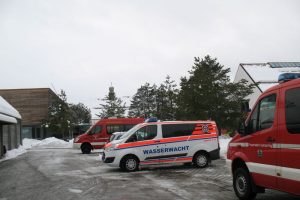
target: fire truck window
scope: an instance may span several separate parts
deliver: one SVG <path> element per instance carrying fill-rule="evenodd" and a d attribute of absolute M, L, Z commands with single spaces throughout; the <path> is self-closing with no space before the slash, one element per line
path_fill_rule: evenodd
<path fill-rule="evenodd" d="M 136 125 L 131 124 L 127 124 L 126 126 L 125 124 L 123 129 L 125 129 L 122 131 L 127 131 L 131 129 L 131 128 L 135 126 Z"/>
<path fill-rule="evenodd" d="M 285 119 L 286 117 L 286 126 L 289 133 L 294 134 L 300 134 L 300 88 L 294 88 L 296 89 L 291 89 L 286 91 L 285 104 L 286 114 Z"/>
<path fill-rule="evenodd" d="M 124 128 L 123 125 L 117 125 L 113 124 L 115 125 L 108 125 L 106 126 L 107 132 L 107 134 L 111 134 L 115 132 L 119 132 L 123 131 Z"/>
<path fill-rule="evenodd" d="M 263 130 L 272 127 L 274 119 L 276 107 L 276 95 L 274 94 L 264 98 L 260 101 L 259 114 L 258 129 L 261 130 Z"/>
<path fill-rule="evenodd" d="M 186 136 L 192 135 L 193 130 L 194 131 L 196 124 L 166 124 L 162 125 L 162 130 L 163 138 L 175 137 Z"/>
<path fill-rule="evenodd" d="M 90 134 L 91 133 L 92 134 L 96 134 L 101 133 L 102 127 L 97 125 L 91 130 Z"/>
<path fill-rule="evenodd" d="M 253 111 L 247 126 L 247 132 L 245 133 L 249 134 L 253 133 L 257 131 L 257 127 L 258 111 L 258 107 L 257 105 Z"/>

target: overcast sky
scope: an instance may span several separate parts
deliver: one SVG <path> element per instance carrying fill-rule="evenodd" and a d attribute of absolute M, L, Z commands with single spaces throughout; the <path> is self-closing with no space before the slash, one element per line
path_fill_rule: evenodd
<path fill-rule="evenodd" d="M 239 63 L 281 61 L 300 61 L 300 1 L 296 0 L 206 0 L 185 1 L 173 0 L 122 0 L 118 1 L 108 0 L 0 0 L 0 89 L 48 87 L 59 92 L 61 88 L 66 91 L 69 103 L 76 103 L 81 102 L 91 108 L 92 112 L 97 112 L 93 109 L 99 103 L 96 98 L 103 98 L 108 92 L 108 88 L 112 82 L 118 97 L 132 96 L 140 86 L 146 82 L 160 84 L 169 74 L 178 84 L 181 76 L 185 76 L 192 66 L 194 57 L 203 57 L 208 54 L 217 58 L 220 63 L 231 68 L 233 78 Z"/>

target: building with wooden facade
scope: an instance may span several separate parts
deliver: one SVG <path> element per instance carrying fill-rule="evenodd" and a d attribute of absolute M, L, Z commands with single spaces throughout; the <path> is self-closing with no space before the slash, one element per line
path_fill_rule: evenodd
<path fill-rule="evenodd" d="M 21 144 L 21 116 L 18 111 L 0 96 L 0 159 L 6 152 L 7 151 L 16 148 Z"/>
<path fill-rule="evenodd" d="M 0 89 L 0 95 L 16 109 L 18 110 L 22 117 L 22 138 L 32 138 L 41 139 L 52 136 L 59 137 L 59 136 L 52 133 L 48 130 L 46 125 L 44 124 L 46 119 L 48 115 L 49 107 L 52 103 L 58 96 L 49 88 L 33 88 L 29 89 Z"/>

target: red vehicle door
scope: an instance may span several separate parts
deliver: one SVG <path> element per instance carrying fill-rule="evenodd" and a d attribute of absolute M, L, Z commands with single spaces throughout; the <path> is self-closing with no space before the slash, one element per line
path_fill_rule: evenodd
<path fill-rule="evenodd" d="M 276 188 L 277 186 L 276 169 L 278 160 L 278 156 L 277 151 L 273 149 L 273 144 L 277 141 L 278 137 L 277 124 L 277 112 L 276 107 L 278 106 L 278 102 L 276 100 L 278 96 L 277 92 L 269 92 L 261 97 L 247 121 L 246 130 L 247 136 L 242 137 L 240 141 L 246 148 L 241 147 L 241 151 L 246 155 L 249 160 L 247 163 L 250 172 L 255 183 L 260 186 L 265 186 L 269 188 Z"/>
<path fill-rule="evenodd" d="M 91 134 L 91 146 L 92 144 L 93 148 L 98 149 L 102 148 L 104 146 L 108 139 L 108 137 L 106 137 L 105 125 L 104 124 L 100 125 L 96 124 L 92 129 L 89 134 Z"/>
<path fill-rule="evenodd" d="M 280 139 L 275 146 L 276 148 L 280 149 L 279 164 L 278 177 L 278 183 L 279 189 L 288 192 L 295 194 L 300 195 L 300 86 L 299 83 L 297 87 L 292 85 L 281 89 L 280 93 L 281 93 L 280 111 L 281 115 L 279 115 L 280 119 L 279 129 L 280 135 Z"/>

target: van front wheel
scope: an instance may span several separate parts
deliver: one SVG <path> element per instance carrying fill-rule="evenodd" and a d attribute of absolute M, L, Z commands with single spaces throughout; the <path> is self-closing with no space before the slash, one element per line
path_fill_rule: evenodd
<path fill-rule="evenodd" d="M 251 182 L 251 178 L 247 170 L 243 168 L 239 168 L 235 170 L 233 174 L 233 186 L 237 197 L 241 200 L 248 200 L 255 199 L 257 193 L 253 192 Z"/>
<path fill-rule="evenodd" d="M 133 156 L 127 156 L 125 157 L 121 160 L 120 167 L 122 170 L 129 172 L 132 172 L 138 170 L 139 164 L 139 162 L 137 158 Z"/>
<path fill-rule="evenodd" d="M 83 154 L 90 154 L 92 149 L 91 145 L 88 143 L 84 143 L 83 145 L 82 143 L 81 150 Z"/>

